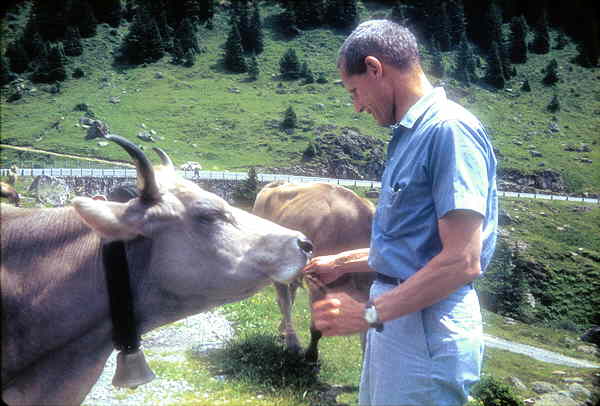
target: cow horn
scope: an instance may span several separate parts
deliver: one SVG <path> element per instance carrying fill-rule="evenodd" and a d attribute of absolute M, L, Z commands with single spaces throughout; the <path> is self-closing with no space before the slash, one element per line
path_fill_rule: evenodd
<path fill-rule="evenodd" d="M 117 356 L 117 365 L 115 374 L 112 381 L 113 386 L 118 387 L 122 387 L 135 389 L 137 387 L 153 380 L 156 377 L 149 367 L 141 350 L 137 350 L 130 353 L 124 351 L 120 351 Z"/>
<path fill-rule="evenodd" d="M 156 147 L 153 147 L 153 149 L 160 158 L 162 162 L 162 164 L 170 169 L 174 169 L 174 167 L 173 163 L 171 159 L 167 154 L 167 153 L 160 148 Z"/>
<path fill-rule="evenodd" d="M 151 163 L 142 151 L 134 144 L 125 138 L 112 134 L 106 134 L 104 137 L 109 140 L 113 141 L 122 147 L 131 157 L 134 161 L 137 169 L 138 186 L 140 190 L 140 196 L 143 201 L 149 203 L 157 201 L 160 195 L 153 168 Z"/>

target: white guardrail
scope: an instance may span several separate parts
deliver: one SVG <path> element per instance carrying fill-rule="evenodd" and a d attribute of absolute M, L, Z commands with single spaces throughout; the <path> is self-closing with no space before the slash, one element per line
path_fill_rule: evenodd
<path fill-rule="evenodd" d="M 109 177 L 130 178 L 136 178 L 136 170 L 132 168 L 35 168 L 31 169 L 19 168 L 18 172 L 20 176 L 37 176 L 44 175 L 56 177 L 90 177 L 105 178 Z M 346 186 L 351 186 L 375 188 L 380 188 L 381 183 L 377 181 L 328 178 L 322 177 L 303 176 L 280 174 L 257 174 L 258 180 L 262 182 L 282 181 L 295 182 L 318 182 L 331 183 Z M 178 172 L 188 179 L 241 181 L 247 178 L 247 172 L 236 172 L 179 170 Z M 520 192 L 498 191 L 499 196 L 506 197 L 527 198 L 583 202 L 600 204 L 600 199 L 576 196 L 529 193 Z M 0 167 L 0 176 L 8 176 L 8 169 Z"/>

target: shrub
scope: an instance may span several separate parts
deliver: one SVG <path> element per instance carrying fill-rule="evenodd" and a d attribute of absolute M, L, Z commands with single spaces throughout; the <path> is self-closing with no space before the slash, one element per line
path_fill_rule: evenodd
<path fill-rule="evenodd" d="M 72 77 L 76 79 L 77 79 L 81 78 L 85 76 L 85 73 L 81 67 L 76 67 L 78 68 L 75 68 L 72 74 Z"/>
<path fill-rule="evenodd" d="M 296 53 L 293 48 L 289 48 L 286 52 L 281 58 L 279 62 L 280 66 L 280 72 L 283 78 L 288 79 L 297 79 L 300 77 L 301 69 L 301 65 Z"/>
<path fill-rule="evenodd" d="M 253 167 L 248 170 L 248 177 L 244 181 L 239 183 L 234 192 L 234 197 L 235 201 L 241 204 L 253 206 L 257 194 L 259 190 L 259 183 L 256 170 Z"/>
<path fill-rule="evenodd" d="M 523 401 L 514 393 L 512 388 L 507 384 L 503 383 L 496 379 L 490 376 L 484 376 L 478 384 L 474 388 L 472 392 L 472 396 L 482 401 L 485 406 L 524 406 Z"/>
<path fill-rule="evenodd" d="M 281 125 L 283 129 L 291 129 L 296 127 L 297 123 L 297 117 L 292 107 L 291 106 L 285 111 L 284 115 L 284 119 Z"/>
<path fill-rule="evenodd" d="M 246 380 L 270 389 L 290 387 L 299 390 L 311 388 L 318 383 L 317 369 L 314 364 L 306 362 L 301 352 L 291 351 L 286 350 L 281 342 L 273 335 L 258 334 L 235 340 L 229 343 L 223 351 L 222 356 L 214 355 L 218 358 L 218 368 L 225 374 L 237 379 Z"/>

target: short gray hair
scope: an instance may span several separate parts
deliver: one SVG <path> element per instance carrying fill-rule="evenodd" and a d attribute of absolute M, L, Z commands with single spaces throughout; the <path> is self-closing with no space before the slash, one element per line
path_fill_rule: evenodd
<path fill-rule="evenodd" d="M 383 62 L 401 70 L 404 70 L 419 62 L 420 57 L 417 42 L 415 37 L 408 28 L 388 20 L 371 20 L 362 23 L 347 37 L 340 49 L 337 63 L 338 69 L 343 69 L 347 75 L 363 74 L 367 69 L 364 61 L 367 56 L 374 56 Z"/>

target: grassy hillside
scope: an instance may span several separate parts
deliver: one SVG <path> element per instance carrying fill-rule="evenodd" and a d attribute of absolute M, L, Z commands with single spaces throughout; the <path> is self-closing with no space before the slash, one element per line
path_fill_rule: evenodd
<path fill-rule="evenodd" d="M 281 8 L 264 2 L 261 9 L 264 24 L 265 50 L 258 58 L 261 74 L 256 82 L 248 81 L 248 74 L 229 74 L 222 69 L 223 47 L 228 29 L 228 18 L 221 9 L 216 16 L 213 30 L 202 28 L 199 37 L 204 50 L 192 68 L 171 65 L 169 56 L 153 64 L 127 68 L 113 66 L 115 51 L 129 28 L 124 24 L 116 30 L 106 25 L 99 26 L 96 37 L 85 40 L 84 55 L 69 59 L 69 72 L 80 66 L 86 74 L 82 79 L 70 79 L 63 83 L 59 94 L 51 94 L 49 85 L 29 85 L 23 99 L 9 103 L 6 99 L 11 89 L 2 91 L 2 144 L 31 146 L 45 150 L 112 159 L 127 159 L 123 151 L 112 145 L 101 147 L 94 141 L 84 141 L 85 131 L 75 125 L 84 112 L 73 110 L 78 104 L 87 104 L 96 117 L 109 124 L 111 131 L 150 146 L 136 137 L 143 125 L 157 132 L 156 144 L 170 153 L 176 162 L 199 161 L 208 169 L 240 170 L 249 167 L 291 167 L 301 163 L 301 153 L 315 136 L 315 129 L 323 124 L 357 128 L 361 133 L 387 139 L 388 131 L 376 126 L 370 116 L 355 113 L 343 88 L 336 83 L 335 57 L 345 34 L 327 29 L 308 30 L 294 39 L 285 39 L 274 29 Z M 570 192 L 600 193 L 600 124 L 598 70 L 582 68 L 569 62 L 576 54 L 575 45 L 569 44 L 564 50 L 554 50 L 545 55 L 530 54 L 528 64 L 516 66 L 517 74 L 501 92 L 477 85 L 465 89 L 451 78 L 431 78 L 436 83 L 443 82 L 450 96 L 477 114 L 489 129 L 499 153 L 501 170 L 516 169 L 525 174 L 548 168 L 561 174 Z M 314 74 L 324 73 L 329 83 L 303 85 L 298 81 L 280 81 L 279 76 L 279 59 L 289 47 L 293 47 L 302 61 L 307 61 Z M 52 164 L 55 158 L 1 148 L 2 166 L 20 158 Z M 543 70 L 553 57 L 558 61 L 561 81 L 551 88 L 542 85 Z M 294 107 L 300 126 L 291 134 L 284 133 L 278 127 L 288 106 Z M 361 20 L 387 14 L 390 6 L 364 1 L 360 7 Z M 545 109 L 556 93 L 560 97 L 561 110 L 553 115 Z M 565 152 L 569 146 L 579 147 L 581 143 L 588 144 L 589 152 Z M 9 30 L 5 20 L 3 42 L 9 41 L 18 30 Z M 451 71 L 454 61 L 453 52 L 445 53 L 447 71 Z M 523 92 L 519 89 L 524 78 L 529 80 L 533 92 Z M 424 65 L 430 66 L 430 54 L 424 49 Z M 25 19 L 24 13 L 11 25 L 18 27 Z M 548 130 L 553 122 L 559 129 L 558 134 Z M 532 157 L 531 150 L 539 151 L 543 157 Z M 119 103 L 111 103 L 110 98 L 119 98 Z"/>

